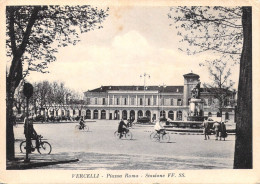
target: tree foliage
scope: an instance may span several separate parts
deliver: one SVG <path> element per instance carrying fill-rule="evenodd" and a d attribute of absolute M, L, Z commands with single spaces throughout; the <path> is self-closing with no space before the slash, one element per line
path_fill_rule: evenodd
<path fill-rule="evenodd" d="M 234 62 L 238 63 L 242 49 L 243 39 L 243 32 L 241 19 L 242 13 L 241 7 L 216 7 L 202 6 L 204 7 L 197 6 L 189 7 L 185 6 L 183 7 L 172 7 L 168 16 L 169 18 L 174 20 L 174 25 L 178 31 L 177 35 L 178 34 L 181 38 L 181 42 L 185 44 L 184 48 L 178 48 L 183 51 L 189 54 L 195 54 L 207 51 L 211 51 L 227 55 L 230 57 L 234 58 Z"/>
<path fill-rule="evenodd" d="M 7 39 L 6 43 L 7 49 L 7 56 L 12 57 L 12 65 L 15 64 L 14 61 L 17 56 L 27 68 L 23 68 L 23 76 L 27 75 L 31 71 L 46 72 L 47 64 L 56 60 L 54 54 L 58 51 L 58 47 L 63 47 L 70 44 L 74 45 L 80 41 L 79 34 L 92 30 L 102 28 L 101 24 L 107 15 L 107 11 L 97 9 L 90 6 L 85 5 L 83 6 L 8 6 L 6 10 L 7 22 Z M 13 71 L 11 66 L 9 74 Z"/>
<path fill-rule="evenodd" d="M 228 68 L 228 63 L 220 58 L 221 59 L 216 59 L 212 61 L 208 61 L 203 65 L 207 67 L 207 68 L 209 72 L 209 76 L 212 82 L 210 83 L 204 83 L 203 85 L 206 90 L 212 94 L 213 94 L 214 98 L 218 100 L 218 104 L 217 102 L 218 108 L 221 116 L 222 118 L 222 109 L 226 106 L 227 106 L 230 101 L 230 97 L 232 97 L 234 92 L 233 85 L 234 87 L 234 83 L 233 81 L 229 79 L 231 75 L 231 70 L 229 66 Z"/>

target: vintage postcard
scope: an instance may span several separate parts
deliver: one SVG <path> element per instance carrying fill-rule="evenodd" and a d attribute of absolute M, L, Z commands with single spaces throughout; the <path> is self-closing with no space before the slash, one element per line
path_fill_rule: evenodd
<path fill-rule="evenodd" d="M 1 40 L 1 107 L 1 158 L 0 183 L 259 183 L 259 121 L 257 117 L 259 96 L 259 28 L 260 1 L 166 1 L 162 0 L 134 1 L 123 0 L 111 1 L 16 1 L 8 0 L 0 2 Z"/>

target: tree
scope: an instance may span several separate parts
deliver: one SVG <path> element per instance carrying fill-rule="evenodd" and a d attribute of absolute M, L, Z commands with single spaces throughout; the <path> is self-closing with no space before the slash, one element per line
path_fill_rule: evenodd
<path fill-rule="evenodd" d="M 182 37 L 182 42 L 187 44 L 186 47 L 186 52 L 189 54 L 194 54 L 207 51 L 209 52 L 221 54 L 223 56 L 230 57 L 234 63 L 240 63 L 240 72 L 238 90 L 237 108 L 236 137 L 234 161 L 234 168 L 248 169 L 252 167 L 252 8 L 250 7 L 174 7 L 170 9 L 168 17 L 173 19 L 178 30 L 178 34 Z"/>
<path fill-rule="evenodd" d="M 49 63 L 55 61 L 55 57 L 54 54 L 58 51 L 57 47 L 63 47 L 69 44 L 75 45 L 79 41 L 79 34 L 102 27 L 101 24 L 104 19 L 108 16 L 107 11 L 97 9 L 87 5 L 82 6 L 10 6 L 6 7 L 6 27 L 7 41 L 6 39 L 7 54 L 11 59 L 10 67 L 6 76 L 6 98 L 7 102 L 6 109 L 6 156 L 8 160 L 14 159 L 14 136 L 11 118 L 13 113 L 12 110 L 15 91 L 21 80 L 32 71 L 36 71 L 45 73 Z"/>
<path fill-rule="evenodd" d="M 220 58 L 222 59 L 216 59 L 212 61 L 206 61 L 206 66 L 209 72 L 209 75 L 212 80 L 212 83 L 204 84 L 205 89 L 214 96 L 214 98 L 218 100 L 217 104 L 220 116 L 221 118 L 222 116 L 222 112 L 224 107 L 228 105 L 227 102 L 233 95 L 232 86 L 233 88 L 234 83 L 231 79 L 230 81 L 229 78 L 231 74 L 231 69 L 227 66 L 227 62 L 223 60 L 225 58 Z"/>

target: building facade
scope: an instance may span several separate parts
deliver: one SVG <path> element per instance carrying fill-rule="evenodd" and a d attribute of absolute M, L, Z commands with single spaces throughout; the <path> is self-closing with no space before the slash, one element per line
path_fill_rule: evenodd
<path fill-rule="evenodd" d="M 145 116 L 151 119 L 157 119 L 162 116 L 175 121 L 187 121 L 187 117 L 189 116 L 189 102 L 192 96 L 191 92 L 199 82 L 199 75 L 192 73 L 184 74 L 184 86 L 108 86 L 102 86 L 98 88 L 84 92 L 84 98 L 85 104 L 78 112 L 72 113 L 74 114 L 83 116 L 87 119 L 105 119 L 110 120 L 127 119 L 136 120 L 140 117 Z M 214 98 L 214 95 L 210 93 L 205 89 L 201 87 L 200 96 L 203 101 L 203 116 L 221 116 L 218 107 L 218 100 Z M 225 108 L 222 108 L 222 119 L 230 122 L 234 122 L 235 114 L 234 102 L 235 98 L 235 93 L 231 92 L 225 103 Z"/>

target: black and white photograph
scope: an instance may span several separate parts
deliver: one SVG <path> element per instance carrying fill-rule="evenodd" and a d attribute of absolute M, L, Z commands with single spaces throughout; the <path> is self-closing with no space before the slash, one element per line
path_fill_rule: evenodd
<path fill-rule="evenodd" d="M 255 173 L 257 157 L 253 157 L 258 144 L 253 144 L 254 140 L 259 140 L 253 121 L 253 85 L 257 89 L 259 81 L 257 71 L 252 71 L 253 52 L 259 52 L 259 42 L 253 47 L 255 41 L 259 41 L 259 36 L 253 37 L 252 31 L 259 30 L 259 23 L 254 23 L 254 14 L 259 15 L 259 2 L 220 3 L 207 6 L 194 3 L 179 4 L 162 1 L 131 1 L 116 1 L 112 2 L 96 1 L 81 1 L 77 4 L 55 3 L 14 4 L 7 1 L 1 5 L 1 38 L 3 61 L 1 67 L 1 95 L 2 105 L 1 130 L 3 134 L 1 143 L 4 172 L 0 176 L 0 183 L 61 183 L 99 183 L 199 183 L 259 183 L 259 175 Z M 52 172 L 58 173 L 67 172 L 66 177 L 53 179 Z M 39 180 L 30 180 L 27 176 L 36 177 L 41 172 L 51 173 L 42 175 Z M 223 177 L 228 175 L 227 171 L 233 173 L 234 180 Z M 189 175 L 192 171 L 197 173 L 199 180 L 193 180 L 194 176 Z M 6 176 L 12 172 L 17 173 L 17 177 Z M 259 67 L 256 60 L 254 69 Z M 237 173 L 241 171 L 241 180 Z M 212 176 L 203 176 L 204 172 Z M 256 91 L 254 95 L 260 94 Z"/>

